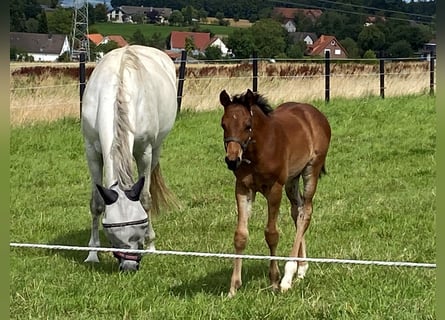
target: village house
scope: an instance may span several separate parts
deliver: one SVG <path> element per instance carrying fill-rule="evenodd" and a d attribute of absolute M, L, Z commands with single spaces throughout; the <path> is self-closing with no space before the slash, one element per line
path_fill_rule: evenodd
<path fill-rule="evenodd" d="M 192 41 L 194 48 L 192 51 L 192 55 L 198 56 L 199 55 L 205 55 L 205 50 L 210 46 L 215 46 L 220 48 L 223 57 L 231 54 L 231 52 L 224 43 L 221 38 L 217 36 L 213 37 L 210 37 L 210 33 L 198 32 L 194 32 L 172 31 L 170 37 L 170 51 L 175 52 L 179 52 L 182 50 L 186 49 L 187 38 Z"/>
<path fill-rule="evenodd" d="M 107 44 L 110 41 L 114 41 L 118 46 L 119 47 L 123 47 L 129 44 L 121 35 L 112 35 L 104 36 L 100 34 L 88 34 L 87 36 L 89 40 L 95 44 L 97 46 L 99 46 L 103 44 Z"/>
<path fill-rule="evenodd" d="M 159 8 L 139 6 L 128 6 L 124 5 L 113 9 L 107 13 L 107 17 L 109 22 L 122 23 L 135 23 L 137 16 L 143 17 L 145 22 L 149 22 L 163 24 L 167 24 L 170 16 L 172 12 L 172 8 Z"/>
<path fill-rule="evenodd" d="M 314 43 L 313 45 L 309 45 L 307 54 L 311 56 L 320 56 L 324 57 L 326 52 L 329 51 L 330 55 L 330 58 L 347 58 L 347 53 L 343 46 L 338 42 L 335 36 L 325 35 L 321 35 Z"/>
<path fill-rule="evenodd" d="M 304 41 L 308 47 L 309 46 L 310 46 L 314 44 L 314 43 L 318 38 L 316 34 L 311 32 L 290 32 L 289 35 L 290 41 L 293 43 L 297 43 L 301 41 Z"/>
<path fill-rule="evenodd" d="M 272 17 L 281 21 L 283 26 L 289 33 L 296 32 L 295 18 L 297 15 L 301 15 L 309 19 L 314 23 L 319 19 L 323 12 L 318 9 L 311 9 L 293 8 L 275 7 L 272 11 Z"/>
<path fill-rule="evenodd" d="M 88 34 L 87 37 L 92 43 L 98 47 L 98 51 L 95 53 L 98 55 L 97 58 L 102 58 L 104 54 L 104 52 L 100 51 L 100 46 L 103 45 L 107 44 L 108 42 L 113 41 L 117 44 L 118 47 L 123 47 L 129 45 L 129 43 L 120 35 L 112 35 L 104 36 L 100 34 L 96 33 L 92 34 Z"/>
<path fill-rule="evenodd" d="M 55 62 L 64 52 L 70 53 L 70 46 L 67 35 L 59 34 L 23 33 L 25 32 L 10 32 L 10 48 L 14 48 L 28 54 L 28 55 L 33 57 L 34 61 Z"/>

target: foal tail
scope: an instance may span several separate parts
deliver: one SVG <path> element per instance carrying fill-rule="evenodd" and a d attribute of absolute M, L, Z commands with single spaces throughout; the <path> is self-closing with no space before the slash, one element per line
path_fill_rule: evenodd
<path fill-rule="evenodd" d="M 150 192 L 152 200 L 152 205 L 151 210 L 154 215 L 158 215 L 161 211 L 161 206 L 168 210 L 173 209 L 180 209 L 181 205 L 179 201 L 172 191 L 166 185 L 163 177 L 161 171 L 159 162 L 151 173 Z"/>

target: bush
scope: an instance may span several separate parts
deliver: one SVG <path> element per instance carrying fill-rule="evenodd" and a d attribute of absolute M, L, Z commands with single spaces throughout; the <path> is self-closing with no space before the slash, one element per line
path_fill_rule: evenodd
<path fill-rule="evenodd" d="M 377 59 L 376 53 L 372 50 L 367 50 L 363 55 L 363 59 L 370 59 L 365 61 L 363 62 L 369 64 L 377 63 L 378 60 Z"/>

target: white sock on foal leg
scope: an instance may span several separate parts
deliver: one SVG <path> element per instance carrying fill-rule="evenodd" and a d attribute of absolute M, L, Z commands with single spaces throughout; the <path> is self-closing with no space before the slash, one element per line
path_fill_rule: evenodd
<path fill-rule="evenodd" d="M 288 261 L 285 265 L 285 273 L 281 281 L 280 286 L 282 292 L 285 292 L 292 287 L 292 280 L 295 273 L 296 272 L 298 267 L 298 263 L 295 261 Z"/>

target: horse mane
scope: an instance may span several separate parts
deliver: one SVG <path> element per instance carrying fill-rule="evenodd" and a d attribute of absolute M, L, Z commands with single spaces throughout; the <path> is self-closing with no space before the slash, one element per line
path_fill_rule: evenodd
<path fill-rule="evenodd" d="M 134 129 L 131 124 L 128 116 L 129 108 L 128 106 L 129 102 L 126 93 L 126 85 L 131 85 L 132 81 L 125 81 L 124 77 L 128 74 L 128 70 L 131 69 L 138 74 L 138 68 L 139 60 L 135 53 L 127 47 L 121 57 L 119 72 L 119 83 L 114 106 L 115 113 L 114 122 L 114 137 L 111 151 L 111 155 L 113 159 L 113 168 L 117 178 L 118 183 L 121 189 L 130 189 L 134 183 L 132 169 L 132 155 L 129 143 L 129 134 L 134 132 Z"/>
<path fill-rule="evenodd" d="M 274 109 L 271 107 L 269 103 L 265 97 L 257 93 L 253 93 L 254 97 L 254 104 L 258 106 L 262 111 L 265 115 L 269 115 Z M 246 93 L 241 93 L 243 94 L 234 95 L 232 98 L 232 102 L 235 103 L 241 104 L 249 108 L 250 107 L 249 102 L 246 98 Z"/>

